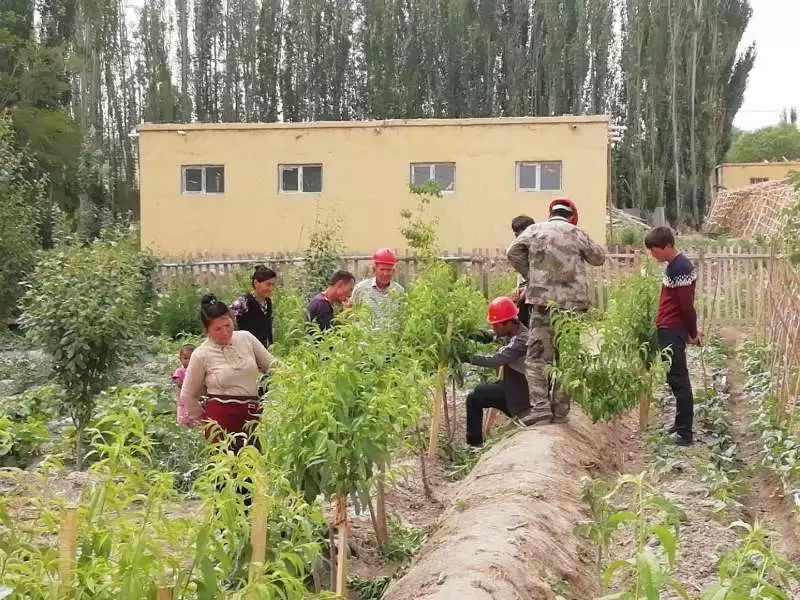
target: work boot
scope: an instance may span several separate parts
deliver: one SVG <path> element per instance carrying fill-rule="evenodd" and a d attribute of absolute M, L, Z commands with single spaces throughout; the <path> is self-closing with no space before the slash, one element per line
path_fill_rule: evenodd
<path fill-rule="evenodd" d="M 516 418 L 519 422 L 526 426 L 533 425 L 542 422 L 551 422 L 553 415 L 548 405 L 536 405 L 529 408 L 518 414 Z"/>
<path fill-rule="evenodd" d="M 693 438 L 692 434 L 684 434 L 676 432 L 671 434 L 670 438 L 676 445 L 686 447 L 693 445 Z"/>

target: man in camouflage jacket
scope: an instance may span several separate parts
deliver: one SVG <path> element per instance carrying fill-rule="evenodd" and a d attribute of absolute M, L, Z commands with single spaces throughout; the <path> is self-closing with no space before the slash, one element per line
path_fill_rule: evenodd
<path fill-rule="evenodd" d="M 570 222 L 575 210 L 572 201 L 564 201 L 551 204 L 549 220 L 529 226 L 512 244 L 507 251 L 507 258 L 515 270 L 528 280 L 525 299 L 530 308 L 529 334 L 526 361 L 526 372 L 533 411 L 531 423 L 548 418 L 562 419 L 567 416 L 570 408 L 569 398 L 561 392 L 554 392 L 551 397 L 548 379 L 545 375 L 545 369 L 552 364 L 554 357 L 554 333 L 550 321 L 549 307 L 553 305 L 561 309 L 585 311 L 591 306 L 584 267 L 584 263 L 600 267 L 605 261 L 605 249 L 592 241 L 584 231 Z"/>

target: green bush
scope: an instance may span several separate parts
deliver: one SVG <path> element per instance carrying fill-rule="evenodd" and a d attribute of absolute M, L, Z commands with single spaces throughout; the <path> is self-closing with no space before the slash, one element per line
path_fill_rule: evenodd
<path fill-rule="evenodd" d="M 12 420 L 8 415 L 1 415 L 0 420 L 0 465 L 5 466 L 24 467 L 28 466 L 34 457 L 39 446 L 49 439 L 49 431 L 45 423 L 37 418 L 33 417 L 20 421 Z"/>
<path fill-rule="evenodd" d="M 8 121 L 0 116 L 0 258 L 0 319 L 6 319 L 14 307 L 21 292 L 21 280 L 33 266 L 35 259 L 35 254 L 39 247 L 39 209 L 44 202 L 44 180 L 32 180 L 29 174 L 33 171 L 32 160 L 16 149 L 13 131 Z M 5 328 L 5 323 L 0 320 L 0 329 Z"/>
<path fill-rule="evenodd" d="M 199 300 L 202 295 L 200 288 L 190 280 L 183 280 L 172 286 L 158 298 L 153 311 L 153 333 L 175 339 L 183 335 L 200 335 L 202 331 L 201 324 L 199 320 Z"/>
<path fill-rule="evenodd" d="M 101 238 L 87 245 L 71 241 L 43 254 L 33 273 L 30 288 L 23 299 L 22 324 L 32 341 L 50 355 L 57 382 L 65 389 L 65 406 L 77 429 L 76 457 L 79 468 L 83 465 L 83 431 L 93 414 L 96 395 L 109 384 L 114 374 L 138 349 L 147 327 L 148 311 L 143 301 L 148 292 L 149 282 L 144 274 L 145 257 L 138 249 L 138 241 L 132 233 L 116 226 L 105 232 Z"/>

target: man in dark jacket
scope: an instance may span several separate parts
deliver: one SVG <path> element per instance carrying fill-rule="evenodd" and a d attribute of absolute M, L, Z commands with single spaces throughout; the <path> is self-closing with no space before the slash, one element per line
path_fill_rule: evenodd
<path fill-rule="evenodd" d="M 468 359 L 471 364 L 486 367 L 503 368 L 502 381 L 479 385 L 467 395 L 467 425 L 466 440 L 469 445 L 477 447 L 483 445 L 483 410 L 487 408 L 497 408 L 508 416 L 521 418 L 530 412 L 529 394 L 525 368 L 525 359 L 527 350 L 528 330 L 518 319 L 519 309 L 512 299 L 507 297 L 500 297 L 491 302 L 488 309 L 487 320 L 491 325 L 495 336 L 505 343 L 492 355 L 473 355 Z"/>

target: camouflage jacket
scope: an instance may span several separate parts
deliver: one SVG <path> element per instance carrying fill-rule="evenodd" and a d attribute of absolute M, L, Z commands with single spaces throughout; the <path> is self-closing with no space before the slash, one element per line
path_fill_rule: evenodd
<path fill-rule="evenodd" d="M 585 309 L 591 306 L 583 262 L 599 267 L 605 262 L 605 251 L 603 247 L 593 242 L 583 230 L 560 218 L 553 218 L 545 222 L 533 224 L 517 237 L 507 251 L 507 258 L 516 271 L 527 279 L 526 302 L 532 305 L 545 306 L 552 302 L 565 309 Z"/>

